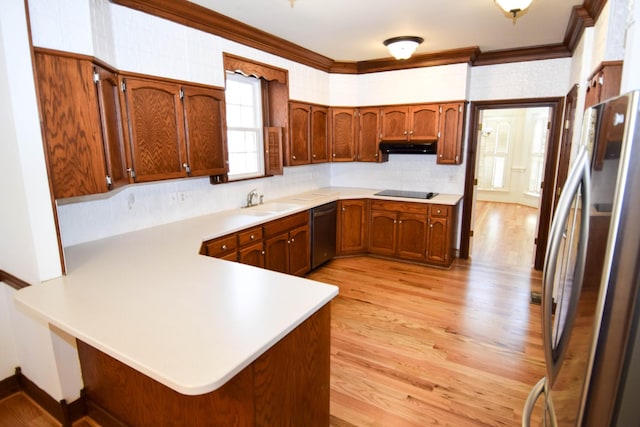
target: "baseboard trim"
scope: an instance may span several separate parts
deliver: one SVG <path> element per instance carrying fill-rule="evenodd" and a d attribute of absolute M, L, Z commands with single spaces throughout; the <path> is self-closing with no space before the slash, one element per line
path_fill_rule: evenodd
<path fill-rule="evenodd" d="M 11 287 L 17 290 L 27 287 L 31 286 L 29 283 L 5 271 L 0 269 L 0 281 L 5 283 Z"/>
<path fill-rule="evenodd" d="M 73 423 L 86 415 L 86 410 L 84 393 L 81 393 L 81 397 L 69 404 L 65 399 L 57 401 L 46 392 L 40 388 L 21 372 L 21 368 L 17 367 L 13 376 L 0 381 L 0 398 L 8 397 L 12 394 L 19 392 L 23 392 L 28 396 L 45 411 L 61 423 L 63 427 L 71 427 Z"/>

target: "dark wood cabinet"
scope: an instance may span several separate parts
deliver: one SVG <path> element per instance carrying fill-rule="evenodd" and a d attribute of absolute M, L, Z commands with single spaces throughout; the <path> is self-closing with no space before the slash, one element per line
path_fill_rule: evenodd
<path fill-rule="evenodd" d="M 310 271 L 311 264 L 310 253 L 310 243 L 309 212 L 305 211 L 287 217 L 269 222 L 263 226 L 265 258 L 265 268 L 272 270 L 290 274 L 302 275 Z"/>
<path fill-rule="evenodd" d="M 123 95 L 123 103 L 126 107 L 126 120 L 128 124 L 129 158 L 129 167 L 132 178 L 137 182 L 151 181 L 200 175 L 222 175 L 228 172 L 226 149 L 226 132 L 224 116 L 224 91 L 200 87 L 187 86 L 173 82 L 143 77 L 123 77 L 122 81 Z"/>
<path fill-rule="evenodd" d="M 436 140 L 438 137 L 439 109 L 437 104 L 422 104 L 418 105 L 404 105 L 382 107 L 381 132 L 381 138 L 386 141 Z"/>
<path fill-rule="evenodd" d="M 117 94 L 117 81 L 114 73 L 79 55 L 66 56 L 62 53 L 36 49 L 34 59 L 37 87 L 39 99 L 45 152 L 52 191 L 55 198 L 64 198 L 105 192 L 127 182 L 124 165 L 122 132 L 119 113 L 119 100 Z"/>
<path fill-rule="evenodd" d="M 362 254 L 368 252 L 368 229 L 369 219 L 368 200 L 356 199 L 358 200 L 341 200 L 338 202 L 337 233 L 337 255 L 347 255 Z"/>
<path fill-rule="evenodd" d="M 223 175 L 228 173 L 225 114 L 224 90 L 200 87 L 182 86 L 184 116 L 188 170 L 189 176 Z"/>
<path fill-rule="evenodd" d="M 238 251 L 238 261 L 241 263 L 263 268 L 265 267 L 265 253 L 264 249 L 262 227 L 258 226 L 237 233 L 239 250 Z"/>
<path fill-rule="evenodd" d="M 455 257 L 453 246 L 456 220 L 456 212 L 455 207 L 446 205 L 431 205 L 430 209 L 428 235 L 427 262 L 444 266 L 449 266 Z"/>
<path fill-rule="evenodd" d="M 380 162 L 388 160 L 388 154 L 382 154 L 379 149 L 380 135 L 380 125 L 381 109 L 376 106 L 371 108 L 362 108 L 358 110 L 359 129 L 357 143 L 357 160 L 361 162 Z"/>
<path fill-rule="evenodd" d="M 382 107 L 381 122 L 381 139 L 388 141 L 404 141 L 408 140 L 409 112 L 409 107 L 400 105 L 401 106 L 390 106 Z"/>
<path fill-rule="evenodd" d="M 464 114 L 464 103 L 451 103 L 449 104 L 443 104 L 439 107 L 440 112 L 437 153 L 437 164 L 462 164 L 462 149 Z"/>
<path fill-rule="evenodd" d="M 439 106 L 435 104 L 427 104 L 423 105 L 416 105 L 409 107 L 409 113 L 408 134 L 409 140 L 436 140 L 438 137 L 440 112 L 439 114 Z"/>
<path fill-rule="evenodd" d="M 355 108 L 331 108 L 331 144 L 332 154 L 331 161 L 336 162 L 356 161 L 357 135 L 357 113 Z"/>
<path fill-rule="evenodd" d="M 620 90 L 622 73 L 623 61 L 606 61 L 601 63 L 588 80 L 589 83 L 586 89 L 585 102 L 585 109 L 620 94 Z"/>
<path fill-rule="evenodd" d="M 329 107 L 315 106 L 315 105 L 311 107 L 311 160 L 312 163 L 320 163 L 329 161 Z"/>
<path fill-rule="evenodd" d="M 374 199 L 371 203 L 370 244 L 369 250 L 371 253 L 415 261 L 424 262 L 426 258 L 427 230 L 429 205 L 425 204 L 383 201 Z"/>
<path fill-rule="evenodd" d="M 237 237 L 235 233 L 217 238 L 209 240 L 203 243 L 200 253 L 207 256 L 229 260 L 233 261 L 237 261 Z"/>
<path fill-rule="evenodd" d="M 290 132 L 289 143 L 289 155 L 285 164 L 291 166 L 311 164 L 310 144 L 311 114 L 311 105 L 297 102 L 289 102 L 289 128 Z"/>
<path fill-rule="evenodd" d="M 329 161 L 329 107 L 314 105 L 298 102 L 289 102 L 289 109 L 290 133 L 287 166 L 293 166 L 314 163 L 320 163 Z"/>

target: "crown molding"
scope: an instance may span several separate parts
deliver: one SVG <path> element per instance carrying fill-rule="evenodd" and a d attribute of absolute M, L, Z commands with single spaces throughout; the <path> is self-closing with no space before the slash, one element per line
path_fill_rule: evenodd
<path fill-rule="evenodd" d="M 279 56 L 328 72 L 333 64 L 333 60 L 310 50 L 228 17 L 194 3 L 183 0 L 109 0 L 113 3 L 157 16 L 212 34 Z"/>
<path fill-rule="evenodd" d="M 574 7 L 568 23 L 563 43 L 483 52 L 476 46 L 415 55 L 407 60 L 399 61 L 393 58 L 386 58 L 355 62 L 337 61 L 248 25 L 186 0 L 109 0 L 110 2 L 157 16 L 273 54 L 325 72 L 345 74 L 360 74 L 463 63 L 475 66 L 571 57 L 585 28 L 593 26 L 604 6 L 607 0 L 584 0 L 583 5 Z"/>
<path fill-rule="evenodd" d="M 480 54 L 473 64 L 475 66 L 490 65 L 517 62 L 522 62 L 538 60 L 553 59 L 571 57 L 572 53 L 563 43 L 536 46 L 523 48 L 500 50 L 484 52 Z"/>

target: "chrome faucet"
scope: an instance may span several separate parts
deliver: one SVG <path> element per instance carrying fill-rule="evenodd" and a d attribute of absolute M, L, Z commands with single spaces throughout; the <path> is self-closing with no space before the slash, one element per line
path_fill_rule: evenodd
<path fill-rule="evenodd" d="M 247 196 L 247 205 L 245 206 L 250 207 L 255 206 L 259 203 L 254 202 L 254 198 L 259 198 L 259 193 L 258 195 L 257 189 L 252 189 Z"/>

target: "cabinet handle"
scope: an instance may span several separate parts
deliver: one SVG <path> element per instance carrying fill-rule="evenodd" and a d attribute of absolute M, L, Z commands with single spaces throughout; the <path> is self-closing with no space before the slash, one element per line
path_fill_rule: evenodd
<path fill-rule="evenodd" d="M 295 242 L 295 238 L 291 238 L 290 242 L 292 243 Z"/>
<path fill-rule="evenodd" d="M 404 135 L 408 135 L 406 134 L 408 133 L 405 129 L 404 134 Z"/>
<path fill-rule="evenodd" d="M 415 132 L 411 131 L 410 130 L 409 135 L 413 135 L 413 133 Z"/>
<path fill-rule="evenodd" d="M 346 208 L 344 207 L 342 207 L 342 211 L 345 212 L 346 210 Z"/>
<path fill-rule="evenodd" d="M 399 220 L 398 223 L 401 224 L 402 224 L 402 220 Z"/>
<path fill-rule="evenodd" d="M 336 157 L 336 154 L 334 153 L 331 155 L 334 157 Z"/>
<path fill-rule="evenodd" d="M 191 170 L 190 172 L 190 168 L 188 164 L 188 163 L 184 162 L 186 163 L 183 163 L 183 166 L 187 174 L 190 174 Z"/>
<path fill-rule="evenodd" d="M 292 157 L 293 160 L 296 160 L 296 156 L 294 154 Z"/>
<path fill-rule="evenodd" d="M 441 214 L 441 210 L 439 209 L 437 209 L 437 214 Z"/>
<path fill-rule="evenodd" d="M 254 235 L 250 235 L 250 239 L 253 240 L 255 239 L 255 236 Z"/>
<path fill-rule="evenodd" d="M 316 156 L 314 153 L 312 156 L 315 160 Z"/>
<path fill-rule="evenodd" d="M 265 251 L 263 249 L 261 252 L 262 255 L 265 255 Z"/>
<path fill-rule="evenodd" d="M 394 220 L 394 224 L 398 223 L 396 222 L 398 221 Z"/>
<path fill-rule="evenodd" d="M 221 248 L 222 250 L 226 250 L 227 249 L 227 245 L 225 244 L 223 244 Z"/>

